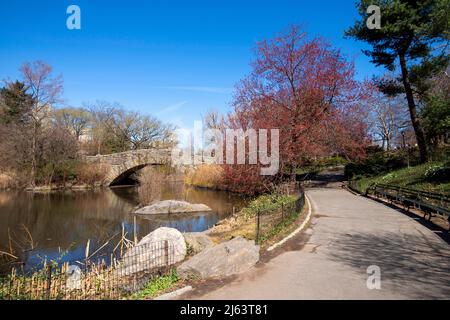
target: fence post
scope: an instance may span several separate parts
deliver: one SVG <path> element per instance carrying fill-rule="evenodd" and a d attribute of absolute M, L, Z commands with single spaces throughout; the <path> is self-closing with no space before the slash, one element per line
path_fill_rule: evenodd
<path fill-rule="evenodd" d="M 13 283 L 13 274 L 12 272 L 9 280 L 9 300 L 12 300 Z"/>
<path fill-rule="evenodd" d="M 255 240 L 257 245 L 259 243 L 260 231 L 260 209 L 259 211 L 258 209 L 256 217 L 257 215 L 256 231 L 256 235 Z"/>
<path fill-rule="evenodd" d="M 50 300 L 51 296 L 51 291 L 52 273 L 52 267 L 50 263 L 47 267 L 47 286 L 46 290 L 47 296 L 47 300 Z"/>
<path fill-rule="evenodd" d="M 168 240 L 164 240 L 164 264 L 165 266 L 169 266 L 169 245 Z"/>

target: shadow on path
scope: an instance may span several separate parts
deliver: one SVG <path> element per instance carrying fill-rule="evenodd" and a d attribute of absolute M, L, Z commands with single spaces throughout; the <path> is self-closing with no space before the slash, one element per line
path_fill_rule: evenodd
<path fill-rule="evenodd" d="M 308 188 L 338 188 L 342 187 L 344 180 L 345 182 L 344 167 L 337 167 L 335 168 L 331 168 L 312 175 L 307 181 L 304 181 L 304 186 Z"/>
<path fill-rule="evenodd" d="M 344 237 L 339 237 L 326 254 L 332 260 L 357 268 L 365 269 L 372 264 L 381 267 L 381 278 L 382 286 L 388 287 L 409 296 L 414 299 L 446 298 L 450 297 L 450 254 L 448 248 L 438 247 L 434 244 L 429 242 L 425 235 L 418 237 L 411 234 L 400 234 L 389 232 L 381 236 L 366 233 L 348 234 Z"/>
<path fill-rule="evenodd" d="M 406 210 L 402 208 L 397 205 L 384 201 L 378 198 L 367 196 L 363 196 L 377 202 L 397 211 L 398 212 L 405 215 L 414 220 L 418 223 L 427 228 L 437 235 L 448 244 L 450 245 L 450 234 L 449 230 L 444 228 L 437 224 L 432 221 L 423 218 L 423 214 L 411 212 Z"/>

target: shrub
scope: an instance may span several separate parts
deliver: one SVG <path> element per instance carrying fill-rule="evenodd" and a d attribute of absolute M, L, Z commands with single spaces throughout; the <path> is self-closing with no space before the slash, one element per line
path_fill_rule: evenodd
<path fill-rule="evenodd" d="M 441 165 L 434 165 L 436 166 L 432 166 L 426 170 L 425 174 L 425 178 L 427 181 L 434 182 L 446 182 L 450 181 L 450 167 L 448 167 Z"/>
<path fill-rule="evenodd" d="M 0 189 L 6 189 L 13 188 L 17 186 L 17 182 L 16 178 L 17 178 L 15 173 L 11 171 L 2 171 L 4 172 L 0 172 Z"/>
<path fill-rule="evenodd" d="M 415 156 L 409 155 L 404 151 L 400 151 L 386 152 L 380 151 L 382 152 L 376 152 L 371 154 L 363 161 L 352 163 L 347 164 L 345 168 L 345 173 L 346 177 L 350 179 L 356 176 L 374 176 L 383 174 L 388 172 L 406 167 L 408 163 L 408 157 L 411 165 L 417 164 L 417 160 Z"/>
<path fill-rule="evenodd" d="M 77 182 L 81 184 L 86 184 L 91 186 L 95 186 L 97 184 L 104 184 L 109 170 L 107 166 L 99 164 L 80 164 L 76 170 Z"/>

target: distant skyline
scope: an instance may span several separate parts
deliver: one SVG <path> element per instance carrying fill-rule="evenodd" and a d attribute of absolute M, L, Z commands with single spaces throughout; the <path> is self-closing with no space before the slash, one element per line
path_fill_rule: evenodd
<path fill-rule="evenodd" d="M 188 129 L 210 109 L 215 109 L 223 113 L 229 110 L 233 89 L 236 83 L 250 72 L 250 66 L 257 41 L 271 38 L 292 24 L 302 25 L 311 36 L 321 36 L 329 40 L 335 48 L 340 48 L 347 57 L 355 59 L 357 76 L 360 80 L 380 73 L 361 52 L 364 45 L 343 37 L 344 32 L 358 18 L 354 0 L 336 1 L 170 1 L 137 1 L 46 0 L 40 1 L 0 2 L 0 79 L 15 79 L 19 77 L 18 69 L 24 61 L 42 60 L 53 66 L 55 74 L 62 74 L 64 78 L 64 99 L 69 106 L 80 106 L 84 103 L 102 100 L 119 103 L 128 109 L 154 115 L 160 119 Z M 67 30 L 66 25 L 66 8 L 74 3 L 81 8 L 81 30 Z"/>

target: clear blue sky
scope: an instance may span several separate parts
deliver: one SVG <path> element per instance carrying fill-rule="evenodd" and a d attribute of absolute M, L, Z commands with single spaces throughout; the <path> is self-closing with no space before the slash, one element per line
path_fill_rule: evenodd
<path fill-rule="evenodd" d="M 0 79 L 14 79 L 19 76 L 18 69 L 24 61 L 43 60 L 52 65 L 56 73 L 62 73 L 64 78 L 64 98 L 70 106 L 79 106 L 84 102 L 103 100 L 120 103 L 129 109 L 155 115 L 165 121 L 170 121 L 182 127 L 192 127 L 194 121 L 211 108 L 226 112 L 232 97 L 233 86 L 249 71 L 255 43 L 260 40 L 272 37 L 292 24 L 303 24 L 311 35 L 320 35 L 328 39 L 350 57 L 355 57 L 359 80 L 378 72 L 361 52 L 362 44 L 343 38 L 343 31 L 352 25 L 357 16 L 354 0 L 335 1 L 327 0 L 302 0 L 246 1 L 242 0 L 174 1 L 39 0 L 35 1 L 0 1 Z M 82 30 L 71 30 L 66 29 L 66 9 L 71 3 L 81 7 Z"/>

